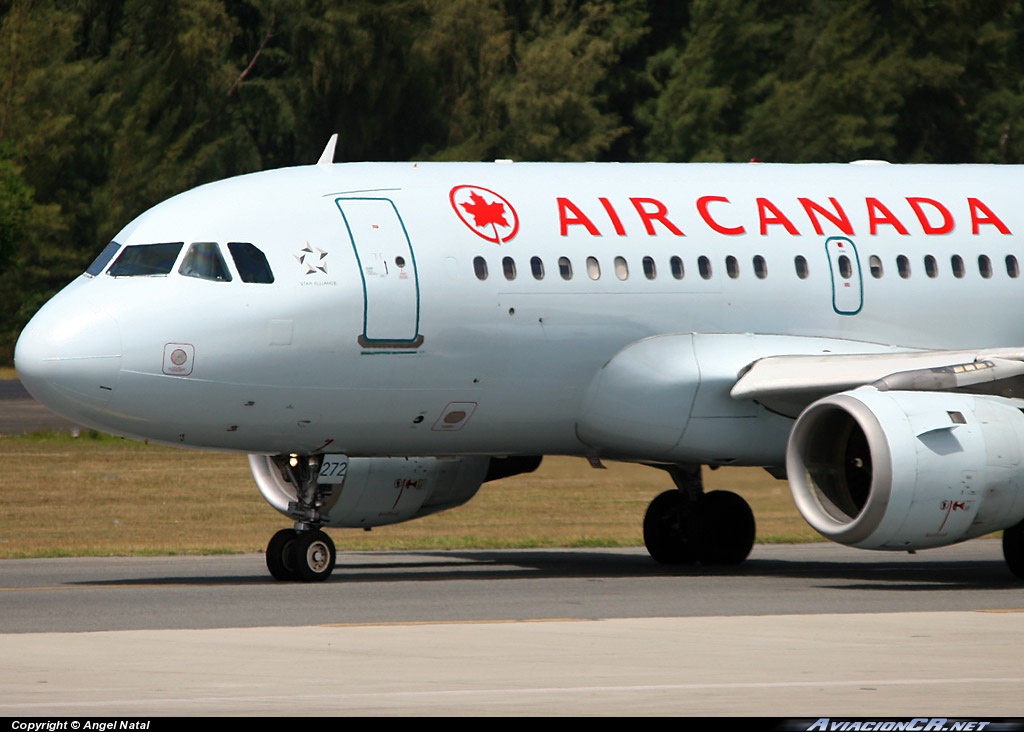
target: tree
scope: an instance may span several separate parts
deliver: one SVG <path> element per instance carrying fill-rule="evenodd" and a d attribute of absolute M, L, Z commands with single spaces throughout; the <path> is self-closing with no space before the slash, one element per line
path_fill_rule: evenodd
<path fill-rule="evenodd" d="M 713 3 L 699 0 L 691 6 L 691 23 L 680 47 L 670 47 L 651 57 L 649 71 L 658 91 L 655 100 L 644 105 L 640 115 L 650 131 L 645 140 L 647 158 L 669 160 L 745 160 L 754 157 L 768 161 L 803 162 L 882 158 L 897 162 L 958 162 L 1019 160 L 1024 149 L 1011 132 L 1023 106 L 1019 82 L 1021 67 L 1021 3 L 1008 0 L 988 0 L 978 3 L 920 0 L 876 0 L 752 3 L 735 0 Z"/>
<path fill-rule="evenodd" d="M 438 159 L 598 160 L 627 129 L 609 103 L 609 84 L 621 54 L 642 36 L 643 7 L 639 2 L 575 2 L 568 0 L 520 3 L 478 3 L 462 0 L 434 5 L 432 33 L 417 48 L 435 75 L 433 85 L 441 91 L 440 111 L 445 147 L 432 153 Z"/>

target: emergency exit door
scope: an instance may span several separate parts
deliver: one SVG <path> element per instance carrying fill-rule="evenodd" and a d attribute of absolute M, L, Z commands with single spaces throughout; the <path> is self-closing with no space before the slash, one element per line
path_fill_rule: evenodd
<path fill-rule="evenodd" d="M 862 273 L 856 248 L 852 240 L 844 237 L 830 237 L 825 244 L 829 263 L 832 288 L 832 303 L 835 313 L 843 315 L 855 315 L 861 311 L 863 304 L 863 286 Z"/>

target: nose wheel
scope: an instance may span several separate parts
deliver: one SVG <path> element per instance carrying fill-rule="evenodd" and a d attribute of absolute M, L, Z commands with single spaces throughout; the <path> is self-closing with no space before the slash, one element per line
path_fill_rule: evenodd
<path fill-rule="evenodd" d="M 326 580 L 332 573 L 336 559 L 336 550 L 333 542 L 326 532 L 318 529 L 299 531 L 292 529 L 283 529 L 273 536 L 267 546 L 266 555 L 267 567 L 274 578 L 283 581 L 317 582 Z"/>

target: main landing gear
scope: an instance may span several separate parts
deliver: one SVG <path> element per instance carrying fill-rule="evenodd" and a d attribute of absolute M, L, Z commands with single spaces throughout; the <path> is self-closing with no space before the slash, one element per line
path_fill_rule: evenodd
<path fill-rule="evenodd" d="M 271 575 L 277 580 L 315 582 L 326 580 L 332 573 L 336 559 L 336 549 L 330 537 L 319 528 L 322 521 L 319 509 L 331 487 L 318 485 L 322 456 L 282 456 L 280 465 L 284 474 L 296 489 L 297 500 L 288 504 L 289 515 L 297 519 L 295 528 L 278 531 L 271 539 L 266 550 L 266 562 Z"/>
<path fill-rule="evenodd" d="M 643 530 L 645 544 L 652 558 L 662 564 L 683 564 L 698 563 L 711 566 L 738 565 L 746 559 L 752 549 L 756 532 L 755 518 L 747 502 L 737 494 L 727 491 L 704 492 L 699 466 L 672 466 L 666 467 L 678 489 L 663 492 L 651 502 L 644 518 Z"/>
<path fill-rule="evenodd" d="M 1019 578 L 1024 579 L 1024 520 L 1011 528 L 1005 529 L 1003 533 L 1002 544 L 1004 558 L 1011 572 Z"/>

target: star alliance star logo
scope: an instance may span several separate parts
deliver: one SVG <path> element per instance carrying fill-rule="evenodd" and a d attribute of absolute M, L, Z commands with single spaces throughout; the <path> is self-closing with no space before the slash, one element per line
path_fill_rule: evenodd
<path fill-rule="evenodd" d="M 308 240 L 302 249 L 298 253 L 294 255 L 298 262 L 306 268 L 305 275 L 309 275 L 318 272 L 327 273 L 327 268 L 325 259 L 328 253 L 322 249 L 310 247 Z"/>

